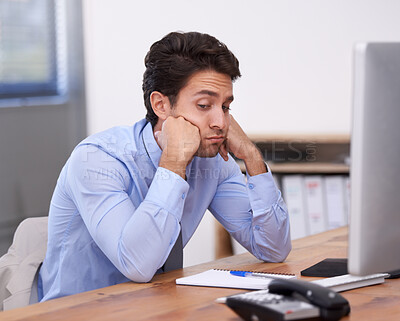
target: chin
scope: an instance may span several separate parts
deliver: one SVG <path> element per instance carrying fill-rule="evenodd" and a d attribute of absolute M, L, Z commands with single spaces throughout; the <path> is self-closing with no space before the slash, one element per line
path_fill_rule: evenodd
<path fill-rule="evenodd" d="M 198 148 L 200 149 L 196 152 L 195 156 L 203 158 L 212 158 L 218 155 L 219 151 L 219 145 L 218 147 L 202 148 Z"/>

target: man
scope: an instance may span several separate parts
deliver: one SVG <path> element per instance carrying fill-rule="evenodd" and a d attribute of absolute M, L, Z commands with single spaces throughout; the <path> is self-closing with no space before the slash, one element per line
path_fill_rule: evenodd
<path fill-rule="evenodd" d="M 235 239 L 261 260 L 273 262 L 285 260 L 291 248 L 287 210 L 280 193 L 258 150 L 252 143 L 229 112 L 233 99 L 232 82 L 240 76 L 238 61 L 226 46 L 212 36 L 193 32 L 189 33 L 171 33 L 152 45 L 145 59 L 146 70 L 143 81 L 144 98 L 147 111 L 146 119 L 138 122 L 132 127 L 118 127 L 90 136 L 77 146 L 61 172 L 50 206 L 48 250 L 39 274 L 38 293 L 42 301 L 128 281 L 149 282 L 155 274 L 182 266 L 182 247 L 189 241 L 206 210 L 210 210 Z M 229 155 L 229 151 L 245 162 L 248 179 L 247 183 L 236 163 Z"/>

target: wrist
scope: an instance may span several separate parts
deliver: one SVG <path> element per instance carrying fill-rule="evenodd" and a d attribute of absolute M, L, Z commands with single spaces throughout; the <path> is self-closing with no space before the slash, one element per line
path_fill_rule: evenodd
<path fill-rule="evenodd" d="M 261 153 L 257 147 L 252 143 L 245 149 L 244 157 L 241 159 L 245 162 L 249 162 L 248 163 L 263 161 L 263 157 Z"/>
<path fill-rule="evenodd" d="M 254 147 L 246 153 L 246 157 L 243 160 L 245 163 L 247 173 L 251 176 L 252 176 L 268 172 L 268 171 L 261 153 L 260 152 L 257 148 L 257 147 L 253 145 Z"/>
<path fill-rule="evenodd" d="M 159 167 L 162 167 L 171 171 L 177 174 L 183 178 L 184 180 L 186 177 L 186 173 L 187 161 L 185 160 L 180 160 L 176 157 L 166 156 L 168 154 L 163 152 L 159 163 Z"/>

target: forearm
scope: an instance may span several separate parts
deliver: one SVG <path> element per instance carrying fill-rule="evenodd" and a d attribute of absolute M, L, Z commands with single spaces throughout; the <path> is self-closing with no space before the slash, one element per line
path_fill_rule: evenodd
<path fill-rule="evenodd" d="M 109 249 L 114 258 L 113 262 L 122 273 L 131 280 L 138 282 L 147 282 L 153 277 L 156 272 L 164 263 L 180 231 L 180 221 L 182 216 L 185 199 L 188 189 L 188 184 L 176 175 L 159 167 L 147 193 L 145 198 L 130 217 L 119 233 L 119 238 L 113 241 L 117 243 L 116 247 L 117 251 L 113 253 L 112 248 Z M 112 223 L 112 216 L 111 214 L 109 224 L 105 221 L 102 225 L 107 231 Z"/>
<path fill-rule="evenodd" d="M 176 158 L 177 157 L 172 157 L 168 155 L 168 151 L 164 151 L 162 155 L 158 166 L 169 170 L 170 171 L 175 173 L 184 179 L 185 179 L 187 162 L 186 160 L 181 161 Z"/>
<path fill-rule="evenodd" d="M 212 212 L 234 238 L 258 258 L 265 261 L 274 262 L 283 261 L 289 253 L 291 248 L 289 226 L 289 219 L 286 206 L 282 198 L 279 190 L 277 189 L 271 173 L 266 173 L 254 176 L 249 176 L 246 183 L 243 178 L 238 169 L 238 174 L 234 176 L 219 186 L 216 196 L 210 207 Z"/>
<path fill-rule="evenodd" d="M 278 201 L 276 206 L 272 207 L 267 211 L 259 215 L 253 215 L 252 224 L 252 230 L 254 241 L 253 247 L 255 252 L 254 255 L 259 259 L 268 262 L 283 262 L 291 250 L 291 244 L 289 226 L 289 219 L 285 208 L 281 201 Z"/>
<path fill-rule="evenodd" d="M 144 200 L 137 209 L 135 213 L 129 221 L 122 236 L 122 241 L 120 242 L 121 250 L 124 245 L 128 252 L 128 257 L 136 257 L 141 266 L 134 267 L 134 271 L 143 271 L 143 273 L 148 273 L 148 281 L 164 263 L 168 256 L 180 232 L 180 223 L 186 198 L 189 188 L 187 182 L 172 172 L 159 167 L 157 170 L 149 189 Z M 136 243 L 139 246 L 131 246 Z"/>
<path fill-rule="evenodd" d="M 244 159 L 243 160 L 245 164 L 247 173 L 251 176 L 253 176 L 265 173 L 268 171 L 263 158 L 260 152 L 257 147 L 253 144 L 251 143 L 247 149 L 246 155 Z"/>
<path fill-rule="evenodd" d="M 124 228 L 118 241 L 117 249 L 115 257 L 117 261 L 114 263 L 119 270 L 127 277 L 134 282 L 146 282 L 150 281 L 157 271 L 164 263 L 167 258 L 169 253 L 179 234 L 180 226 L 178 221 L 175 216 L 164 208 L 161 208 L 149 202 L 143 202 L 136 211 L 134 215 Z"/>
<path fill-rule="evenodd" d="M 276 185 L 271 173 L 267 173 L 258 176 L 248 177 L 248 193 L 251 206 L 253 210 L 252 221 L 252 226 L 259 226 L 259 228 L 253 230 L 255 242 L 258 250 L 258 258 L 266 261 L 279 262 L 284 260 L 291 250 L 290 229 L 290 225 L 288 211 L 280 192 Z"/>
<path fill-rule="evenodd" d="M 163 168 L 159 168 L 148 190 L 141 182 L 132 182 L 131 177 L 124 166 L 117 160 L 109 158 L 107 162 L 102 161 L 105 152 L 97 151 L 99 158 L 88 162 L 76 161 L 82 159 L 78 149 L 70 164 L 69 173 L 66 184 L 69 196 L 74 202 L 89 232 L 95 243 L 118 270 L 128 278 L 137 282 L 148 282 L 163 263 L 179 233 L 179 222 L 181 218 L 185 199 L 181 196 L 187 194 L 188 184 L 180 177 Z"/>

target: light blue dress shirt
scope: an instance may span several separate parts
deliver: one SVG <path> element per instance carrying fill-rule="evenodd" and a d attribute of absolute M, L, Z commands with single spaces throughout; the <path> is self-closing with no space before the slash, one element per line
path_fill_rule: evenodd
<path fill-rule="evenodd" d="M 82 292 L 129 281 L 148 282 L 165 262 L 182 228 L 183 247 L 189 242 L 207 208 L 235 239 L 260 260 L 272 262 L 283 261 L 291 250 L 288 213 L 280 192 L 277 188 L 270 172 L 250 177 L 246 180 L 235 161 L 231 158 L 226 162 L 218 155 L 212 158 L 195 157 L 186 170 L 187 181 L 169 170 L 158 166 L 162 151 L 155 141 L 150 123 L 143 120 L 130 127 L 116 127 L 88 137 L 76 147 L 61 172 L 50 204 L 48 250 L 39 274 L 38 293 L 41 301 Z"/>

